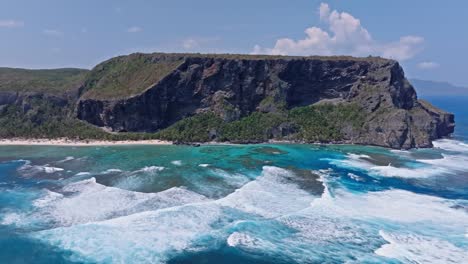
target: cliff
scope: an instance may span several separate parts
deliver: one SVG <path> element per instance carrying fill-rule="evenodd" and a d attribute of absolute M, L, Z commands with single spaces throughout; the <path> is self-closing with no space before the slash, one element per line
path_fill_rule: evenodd
<path fill-rule="evenodd" d="M 452 115 L 418 100 L 414 89 L 405 78 L 403 70 L 396 61 L 376 58 L 326 57 L 308 57 L 228 56 L 210 55 L 157 54 L 149 55 L 135 54 L 135 60 L 145 59 L 151 64 L 171 64 L 172 70 L 165 70 L 166 74 L 156 73 L 159 77 L 139 93 L 126 98 L 104 99 L 88 94 L 99 94 L 98 88 L 88 83 L 87 91 L 77 105 L 77 117 L 99 127 L 107 127 L 113 131 L 152 132 L 165 128 L 185 118 L 202 113 L 212 112 L 226 122 L 236 121 L 256 113 L 281 113 L 300 107 L 330 104 L 339 107 L 350 105 L 357 106 L 362 114 L 359 127 L 348 124 L 357 120 L 343 120 L 344 124 L 339 125 L 339 138 L 334 137 L 329 141 L 376 145 L 397 148 L 430 147 L 432 140 L 445 136 L 453 132 L 455 119 Z M 294 135 L 301 129 L 297 127 L 278 136 L 273 132 L 261 139 L 287 139 L 299 141 L 326 141 L 328 140 L 308 140 Z M 106 64 L 114 64 L 112 60 L 94 69 L 106 77 Z M 212 131 L 212 140 L 218 140 L 222 138 L 219 134 Z M 290 120 L 286 119 L 286 123 L 281 123 L 278 127 L 291 127 Z"/>
<path fill-rule="evenodd" d="M 113 58 L 98 65 L 77 83 L 78 78 L 72 78 L 60 87 L 68 92 L 66 97 L 68 110 L 61 114 L 87 125 L 86 137 L 110 137 L 138 135 L 145 138 L 150 137 L 184 141 L 227 141 L 243 143 L 268 141 L 272 139 L 302 142 L 332 142 L 374 145 L 397 148 L 431 147 L 431 141 L 448 135 L 454 131 L 454 116 L 418 99 L 412 86 L 405 78 L 403 70 L 396 61 L 373 57 L 365 58 L 341 57 L 299 57 L 231 55 L 171 54 L 135 54 Z M 12 99 L 11 91 L 2 95 L 0 89 L 0 124 L 2 119 L 2 106 L 19 105 L 18 99 Z M 109 133 L 94 129 L 97 127 L 119 133 Z M 3 75 L 0 70 L 0 88 Z M 29 115 L 27 110 L 20 117 Z"/>

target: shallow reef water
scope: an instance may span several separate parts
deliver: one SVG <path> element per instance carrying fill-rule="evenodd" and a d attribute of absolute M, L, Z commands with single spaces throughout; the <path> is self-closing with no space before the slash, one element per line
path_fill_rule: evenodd
<path fill-rule="evenodd" d="M 0 146 L 0 263 L 334 263 L 466 263 L 468 255 L 468 146 L 461 121 L 454 138 L 435 141 L 434 148 L 403 151 L 375 147 L 344 145 L 303 145 L 285 144 L 184 146 L 109 146 L 103 147 L 15 146 Z"/>

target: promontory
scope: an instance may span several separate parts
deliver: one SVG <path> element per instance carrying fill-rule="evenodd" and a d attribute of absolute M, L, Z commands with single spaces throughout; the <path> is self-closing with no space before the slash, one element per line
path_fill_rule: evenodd
<path fill-rule="evenodd" d="M 400 149 L 431 147 L 433 140 L 448 136 L 454 131 L 454 116 L 418 98 L 414 89 L 405 77 L 403 69 L 397 61 L 375 57 L 360 58 L 339 56 L 327 57 L 306 57 L 220 54 L 213 55 L 193 54 L 136 53 L 129 55 L 116 57 L 101 63 L 91 70 L 75 69 L 33 70 L 6 68 L 0 68 L 0 138 L 55 138 L 120 140 L 125 139 L 161 139 L 182 142 L 212 142 L 259 143 L 274 140 L 304 143 L 341 143 L 374 145 Z"/>

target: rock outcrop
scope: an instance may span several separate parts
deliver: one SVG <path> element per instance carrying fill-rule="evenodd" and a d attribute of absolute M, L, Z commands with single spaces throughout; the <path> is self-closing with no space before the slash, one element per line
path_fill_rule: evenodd
<path fill-rule="evenodd" d="M 187 117 L 206 112 L 213 112 L 227 122 L 234 121 L 258 111 L 263 112 L 274 112 L 309 105 L 326 103 L 337 104 L 357 104 L 365 114 L 365 122 L 361 128 L 342 128 L 342 142 L 382 146 L 396 148 L 431 147 L 431 141 L 448 135 L 454 131 L 454 116 L 418 99 L 414 89 L 406 79 L 403 70 L 396 61 L 379 58 L 323 57 L 274 57 L 234 56 L 186 55 L 182 59 L 182 63 L 168 74 L 139 94 L 123 99 L 99 99 L 84 97 L 78 101 L 76 111 L 77 117 L 97 126 L 104 127 L 116 132 L 153 132 L 167 127 Z M 165 55 L 166 60 L 181 60 L 181 55 L 172 55 L 178 58 Z"/>

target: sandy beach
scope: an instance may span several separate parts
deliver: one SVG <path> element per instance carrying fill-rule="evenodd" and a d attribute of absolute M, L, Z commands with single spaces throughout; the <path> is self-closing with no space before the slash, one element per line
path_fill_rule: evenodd
<path fill-rule="evenodd" d="M 92 140 L 81 140 L 59 139 L 28 139 L 15 138 L 11 139 L 0 139 L 0 146 L 12 146 L 16 145 L 20 146 L 37 145 L 43 145 L 66 146 L 101 146 L 124 145 L 172 145 L 172 141 L 154 140 L 143 140 L 133 141 L 129 140 L 119 141 Z"/>

